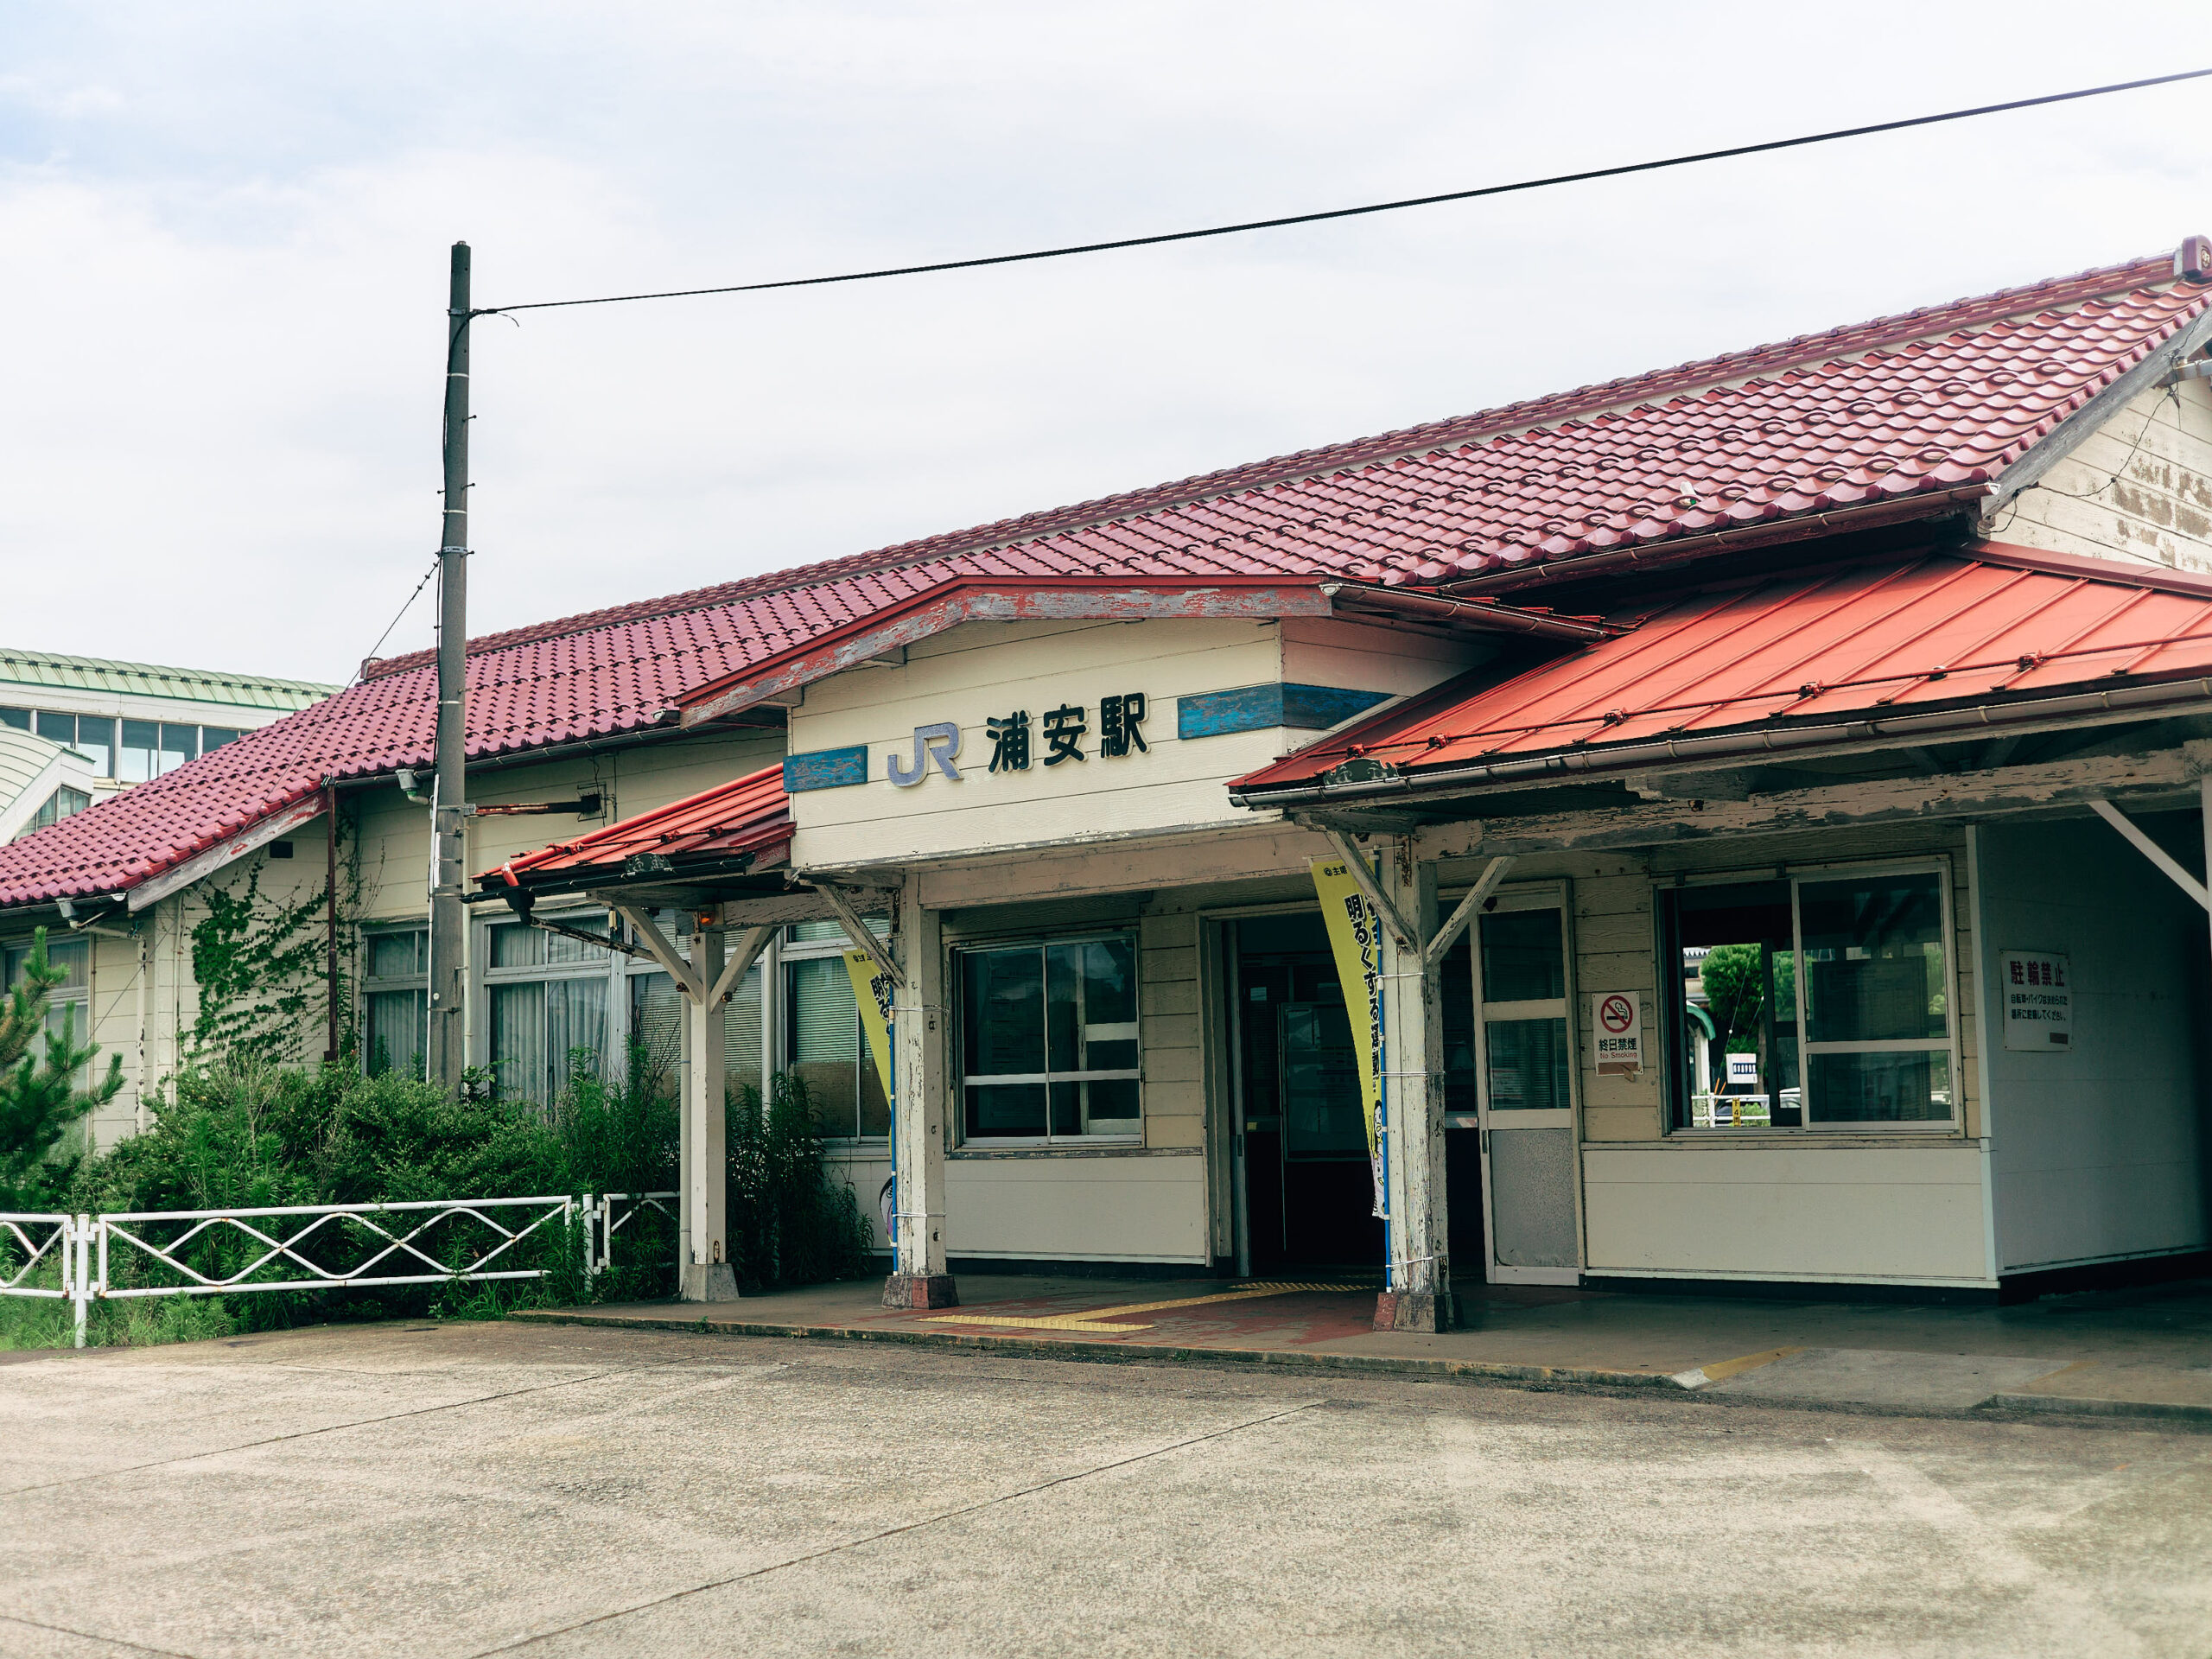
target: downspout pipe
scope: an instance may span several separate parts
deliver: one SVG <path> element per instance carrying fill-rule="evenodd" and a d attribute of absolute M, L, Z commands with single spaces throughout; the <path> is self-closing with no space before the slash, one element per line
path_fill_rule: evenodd
<path fill-rule="evenodd" d="M 326 1064 L 334 1064 L 340 1059 L 339 965 L 339 919 L 336 888 L 338 872 L 337 846 L 339 833 L 338 798 L 334 779 L 326 778 L 324 787 L 326 812 L 327 816 L 326 905 L 327 943 L 326 980 L 327 1021 Z"/>

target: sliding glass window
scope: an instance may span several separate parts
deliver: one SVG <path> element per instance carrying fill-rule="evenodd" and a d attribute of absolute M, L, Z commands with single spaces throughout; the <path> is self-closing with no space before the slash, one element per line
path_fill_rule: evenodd
<path fill-rule="evenodd" d="M 1854 871 L 1810 871 L 1755 881 L 1692 885 L 1661 891 L 1662 994 L 1669 1008 L 1670 1105 L 1674 1127 L 1697 1130 L 1952 1125 L 1956 1109 L 1945 868 L 1918 866 Z"/>
<path fill-rule="evenodd" d="M 1128 935 L 963 950 L 957 953 L 963 1132 L 965 1140 L 1046 1142 L 1138 1139 L 1141 1132 L 1136 942 Z"/>

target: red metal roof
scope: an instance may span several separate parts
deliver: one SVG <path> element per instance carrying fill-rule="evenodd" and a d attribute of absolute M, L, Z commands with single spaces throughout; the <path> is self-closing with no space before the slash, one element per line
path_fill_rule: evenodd
<path fill-rule="evenodd" d="M 469 644 L 468 753 L 480 760 L 643 730 L 668 719 L 673 706 L 806 652 L 824 639 L 957 584 L 1036 587 L 1103 578 L 1151 589 L 1348 580 L 1414 585 L 1598 549 L 1684 537 L 1721 525 L 1783 522 L 1866 502 L 1931 503 L 1984 482 L 2204 310 L 2212 287 L 2174 277 L 2164 256 L 1983 297 L 845 559 L 495 634 Z M 0 850 L 0 908 L 131 887 L 304 798 L 321 785 L 429 764 L 433 723 L 433 664 L 423 653 L 366 666 L 361 684 Z"/>
<path fill-rule="evenodd" d="M 1231 791 L 1263 804 L 1270 790 L 1310 784 L 1344 760 L 1365 757 L 1415 775 L 1566 751 L 1580 752 L 1583 769 L 1601 770 L 1611 751 L 1632 752 L 1647 766 L 1651 747 L 1732 733 L 1770 733 L 1861 718 L 2043 698 L 2078 687 L 2132 687 L 2212 676 L 2212 582 L 1993 545 L 1757 579 L 1654 601 L 1624 635 L 1572 652 L 1500 683 L 1472 688 L 1465 680 L 1395 709 L 1238 780 Z"/>
<path fill-rule="evenodd" d="M 616 867 L 637 854 L 658 854 L 669 856 L 763 853 L 788 842 L 793 830 L 780 763 L 660 808 L 512 859 L 475 877 L 480 883 L 521 886 L 525 879 Z"/>

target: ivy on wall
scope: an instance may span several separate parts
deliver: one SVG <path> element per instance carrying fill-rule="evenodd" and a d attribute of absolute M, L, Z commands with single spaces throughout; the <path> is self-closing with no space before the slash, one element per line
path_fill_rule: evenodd
<path fill-rule="evenodd" d="M 321 884 L 295 899 L 279 899 L 261 891 L 266 856 L 256 859 L 236 884 L 202 883 L 194 893 L 207 912 L 190 931 L 192 969 L 200 999 L 188 1043 L 194 1053 L 277 1063 L 300 1063 L 321 1057 L 327 1040 L 327 886 Z M 340 1059 L 350 1064 L 357 1050 L 348 939 L 359 893 L 358 837 L 345 836 L 342 815 L 334 831 L 340 836 L 339 917 L 341 941 L 337 985 Z"/>

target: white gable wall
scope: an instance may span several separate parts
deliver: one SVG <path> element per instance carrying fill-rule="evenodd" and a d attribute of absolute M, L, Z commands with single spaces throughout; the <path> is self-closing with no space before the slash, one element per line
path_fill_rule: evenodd
<path fill-rule="evenodd" d="M 1995 513 L 1982 529 L 1990 539 L 2036 549 L 2212 573 L 2212 386 L 2194 379 L 2171 390 L 2152 389 L 2137 396 L 2031 488 Z"/>

